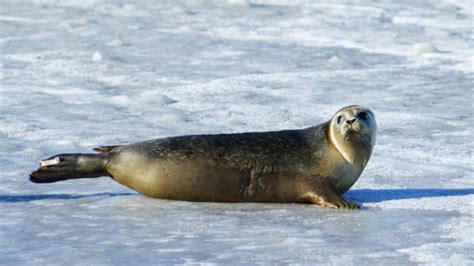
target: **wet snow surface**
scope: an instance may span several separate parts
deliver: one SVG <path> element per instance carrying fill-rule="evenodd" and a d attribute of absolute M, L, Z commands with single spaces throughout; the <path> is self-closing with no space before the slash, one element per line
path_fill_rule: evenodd
<path fill-rule="evenodd" d="M 89 263 L 123 264 L 190 263 L 277 263 L 414 264 L 419 263 L 463 265 L 474 264 L 473 204 L 474 198 L 472 125 L 473 121 L 472 4 L 467 1 L 418 1 L 373 3 L 367 0 L 356 5 L 344 2 L 300 1 L 185 1 L 124 2 L 42 0 L 38 1 L 2 1 L 0 8 L 1 87 L 0 92 L 0 264 Z M 377 143 L 373 156 L 361 178 L 345 196 L 364 205 L 363 211 L 329 210 L 310 205 L 282 204 L 229 204 L 178 202 L 145 198 L 107 178 L 70 181 L 45 185 L 29 183 L 27 176 L 43 158 L 62 152 L 89 152 L 93 145 L 121 144 L 174 135 L 271 130 L 306 127 L 326 121 L 340 107 L 355 103 L 369 106 L 376 114 L 379 127 Z"/>

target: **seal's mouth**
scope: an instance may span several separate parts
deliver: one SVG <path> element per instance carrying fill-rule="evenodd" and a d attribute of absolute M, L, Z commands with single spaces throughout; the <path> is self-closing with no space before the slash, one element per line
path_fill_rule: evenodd
<path fill-rule="evenodd" d="M 353 129 L 354 128 L 348 128 L 345 133 L 344 135 L 344 139 L 347 141 L 352 141 L 361 136 L 361 132 L 358 131 Z"/>
<path fill-rule="evenodd" d="M 347 134 L 344 136 L 344 140 L 347 141 L 353 141 L 354 139 L 354 135 L 352 134 Z"/>

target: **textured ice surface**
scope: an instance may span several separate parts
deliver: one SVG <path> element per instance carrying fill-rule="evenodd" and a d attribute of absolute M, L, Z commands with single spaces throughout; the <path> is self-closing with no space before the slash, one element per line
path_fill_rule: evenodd
<path fill-rule="evenodd" d="M 131 264 L 172 263 L 230 263 L 413 264 L 418 263 L 461 265 L 474 264 L 473 202 L 474 196 L 472 127 L 473 123 L 472 4 L 467 1 L 358 2 L 286 1 L 154 1 L 146 2 L 37 0 L 33 1 L 2 1 L 0 7 L 0 264 L 89 263 Z M 376 114 L 379 126 L 377 145 L 367 169 L 346 196 L 364 205 L 363 211 L 328 210 L 308 205 L 195 203 L 148 199 L 106 178 L 70 181 L 44 185 L 31 184 L 26 177 L 43 158 L 62 152 L 89 152 L 94 145 L 121 144 L 171 135 L 272 130 L 305 127 L 324 122 L 340 107 L 354 103 L 368 105 Z"/>

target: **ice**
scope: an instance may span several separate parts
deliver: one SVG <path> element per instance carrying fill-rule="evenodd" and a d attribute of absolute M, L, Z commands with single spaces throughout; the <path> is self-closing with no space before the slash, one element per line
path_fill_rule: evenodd
<path fill-rule="evenodd" d="M 411 55 L 415 56 L 419 56 L 424 54 L 435 53 L 438 51 L 434 46 L 428 43 L 419 43 L 414 45 L 411 51 Z"/>
<path fill-rule="evenodd" d="M 37 0 L 2 2 L 0 10 L 0 264 L 10 265 L 23 264 L 281 264 L 474 265 L 474 192 L 472 127 L 473 123 L 472 4 L 468 1 L 423 1 L 375 3 L 371 1 L 348 2 L 254 0 L 207 1 L 160 1 Z M 364 104 L 375 111 L 379 130 L 374 154 L 359 181 L 345 196 L 363 205 L 362 211 L 341 211 L 296 204 L 232 204 L 180 202 L 145 198 L 108 178 L 75 180 L 44 185 L 29 183 L 28 173 L 38 167 L 41 160 L 63 152 L 90 152 L 93 146 L 121 144 L 174 135 L 274 130 L 305 127 L 325 122 L 338 109 L 349 104 Z"/>
<path fill-rule="evenodd" d="M 345 67 L 351 65 L 348 62 L 336 56 L 333 56 L 327 60 L 327 65 L 333 67 Z"/>
<path fill-rule="evenodd" d="M 92 56 L 92 60 L 95 61 L 102 61 L 103 57 L 102 56 L 99 52 L 94 52 Z"/>

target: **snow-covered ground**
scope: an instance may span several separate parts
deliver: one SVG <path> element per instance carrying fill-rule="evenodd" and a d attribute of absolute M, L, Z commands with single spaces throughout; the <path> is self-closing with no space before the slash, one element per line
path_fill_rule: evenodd
<path fill-rule="evenodd" d="M 133 264 L 206 263 L 404 264 L 474 265 L 473 96 L 473 7 L 471 1 L 360 1 L 356 4 L 343 1 L 154 1 L 38 0 L 38 1 L 0 1 L 0 264 L 72 264 Z M 310 205 L 284 204 L 229 204 L 178 202 L 146 198 L 108 179 L 76 180 L 45 185 L 29 183 L 28 174 L 45 157 L 63 152 L 89 152 L 93 145 L 122 144 L 172 135 L 273 130 L 306 127 L 326 121 L 340 107 L 354 103 L 369 106 L 376 114 L 379 127 L 377 143 L 373 156 L 361 178 L 346 196 L 364 205 L 361 211 L 329 210 Z"/>

